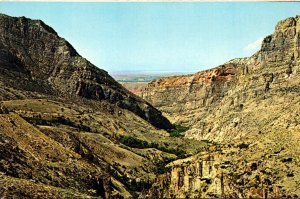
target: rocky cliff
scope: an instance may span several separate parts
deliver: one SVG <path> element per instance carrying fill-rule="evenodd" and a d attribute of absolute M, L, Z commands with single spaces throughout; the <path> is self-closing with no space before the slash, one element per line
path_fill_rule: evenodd
<path fill-rule="evenodd" d="M 151 82 L 143 92 L 141 96 L 156 106 L 172 121 L 188 126 L 190 129 L 185 133 L 185 137 L 195 139 L 213 141 L 217 147 L 183 160 L 179 160 L 168 165 L 169 171 L 158 179 L 151 192 L 147 192 L 149 196 L 172 197 L 182 198 L 187 197 L 195 198 L 212 197 L 231 197 L 240 198 L 255 197 L 262 198 L 299 197 L 300 178 L 299 173 L 299 139 L 300 125 L 299 114 L 300 106 L 299 102 L 300 82 L 300 16 L 295 16 L 281 21 L 276 25 L 275 32 L 264 39 L 260 50 L 252 56 L 248 58 L 235 59 L 213 69 L 186 76 L 177 76 L 159 79 Z"/>
<path fill-rule="evenodd" d="M 25 87 L 23 82 L 11 82 L 16 87 L 22 87 L 22 90 L 37 90 L 36 85 L 33 81 L 39 82 L 42 86 L 38 91 L 51 94 L 55 93 L 64 96 L 79 96 L 95 100 L 105 100 L 118 105 L 119 107 L 127 109 L 138 115 L 158 128 L 168 129 L 172 128 L 170 122 L 162 116 L 160 112 L 148 103 L 129 92 L 119 84 L 105 71 L 98 68 L 79 55 L 73 47 L 65 40 L 59 37 L 57 33 L 49 26 L 39 20 L 31 20 L 24 17 L 19 18 L 15 18 L 4 15 L 0 15 L 0 63 L 6 67 L 1 67 L 1 71 L 12 70 L 18 73 L 18 76 L 22 75 L 26 77 L 27 83 Z"/>
<path fill-rule="evenodd" d="M 298 125 L 296 121 L 288 118 L 296 118 L 298 114 L 294 106 L 298 107 L 297 101 L 299 92 L 299 67 L 300 17 L 298 16 L 293 18 L 289 18 L 278 23 L 274 33 L 263 40 L 261 50 L 249 58 L 235 59 L 213 69 L 186 76 L 178 76 L 163 78 L 151 82 L 141 95 L 145 99 L 157 107 L 172 121 L 191 127 L 186 136 L 198 139 L 211 139 L 215 140 L 222 139 L 230 139 L 242 136 L 248 133 L 280 128 L 292 128 Z M 293 104 L 293 107 L 286 108 L 287 104 Z"/>
<path fill-rule="evenodd" d="M 160 108 L 171 120 L 189 125 L 193 124 L 197 120 L 204 117 L 206 107 L 219 101 L 226 92 L 230 89 L 230 85 L 234 78 L 237 72 L 236 64 L 225 64 L 219 67 L 204 72 L 200 72 L 193 75 L 179 76 L 173 76 L 160 79 L 151 82 L 143 92 L 141 96 L 155 104 L 155 106 Z M 199 114 L 196 119 L 191 113 L 199 109 L 203 109 Z M 184 114 L 182 115 L 178 115 L 179 112 Z"/>
<path fill-rule="evenodd" d="M 272 132 L 249 139 L 238 140 L 233 144 L 223 144 L 209 148 L 205 151 L 185 159 L 175 161 L 167 165 L 168 171 L 164 174 L 157 178 L 151 189 L 144 195 L 149 197 L 170 198 L 262 198 L 299 197 L 299 189 L 300 185 L 298 144 L 299 140 L 299 136 L 297 132 L 284 133 L 281 135 Z"/>

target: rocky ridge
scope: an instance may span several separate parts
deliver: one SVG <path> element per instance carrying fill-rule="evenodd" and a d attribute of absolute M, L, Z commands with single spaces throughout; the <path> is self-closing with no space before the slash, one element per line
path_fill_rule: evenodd
<path fill-rule="evenodd" d="M 176 161 L 168 165 L 169 171 L 158 179 L 153 188 L 148 194 L 152 196 L 185 198 L 222 197 L 246 198 L 251 197 L 264 198 L 299 197 L 300 178 L 299 173 L 299 134 L 300 130 L 299 115 L 300 107 L 299 103 L 300 47 L 300 17 L 296 16 L 280 21 L 275 28 L 275 32 L 264 39 L 260 50 L 251 57 L 232 60 L 220 66 L 213 69 L 186 76 L 177 76 L 159 79 L 150 83 L 141 96 L 157 107 L 172 121 L 190 128 L 185 134 L 187 138 L 212 141 L 216 147 L 186 159 Z"/>
<path fill-rule="evenodd" d="M 183 124 L 192 127 L 186 135 L 198 139 L 210 139 L 214 140 L 223 139 L 231 139 L 243 134 L 251 131 L 257 132 L 263 129 L 277 128 L 280 126 L 271 124 L 279 121 L 277 120 L 287 120 L 275 106 L 285 106 L 293 101 L 296 97 L 299 90 L 298 86 L 299 64 L 299 35 L 300 17 L 298 16 L 293 18 L 289 18 L 278 23 L 274 33 L 263 40 L 262 48 L 254 55 L 248 58 L 236 59 L 222 65 L 213 69 L 186 76 L 178 76 L 163 78 L 151 82 L 141 95 L 144 98 L 160 109 L 171 121 Z M 277 116 L 274 114 L 266 117 L 274 117 L 274 119 L 268 118 L 268 120 L 258 120 L 260 112 L 256 110 L 263 109 L 264 103 L 269 103 L 268 109 L 276 112 Z M 290 126 L 294 126 L 298 123 L 290 122 Z M 290 95 L 292 96 L 285 100 L 285 95 Z M 296 112 L 288 116 L 296 117 Z M 238 131 L 238 135 L 233 133 Z"/>
<path fill-rule="evenodd" d="M 98 68 L 82 57 L 77 52 L 67 41 L 59 37 L 57 33 L 49 26 L 39 20 L 31 20 L 24 17 L 18 18 L 10 17 L 2 14 L 0 17 L 0 27 L 1 25 L 0 38 L 1 58 L 0 62 L 5 62 L 6 67 L 2 67 L 1 70 L 12 69 L 19 75 L 25 76 L 28 81 L 26 87 L 23 85 L 12 85 L 15 86 L 23 86 L 22 90 L 26 90 L 30 89 L 37 90 L 36 82 L 43 85 L 39 88 L 45 90 L 41 93 L 57 94 L 67 96 L 79 96 L 95 100 L 105 100 L 118 105 L 119 107 L 127 109 L 138 115 L 158 128 L 169 129 L 173 126 L 162 116 L 160 112 L 147 102 L 129 92 L 118 83 L 105 71 Z"/>

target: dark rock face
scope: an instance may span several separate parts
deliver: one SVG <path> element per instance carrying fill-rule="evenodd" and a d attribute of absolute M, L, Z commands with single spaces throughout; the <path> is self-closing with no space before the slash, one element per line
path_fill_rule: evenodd
<path fill-rule="evenodd" d="M 40 20 L 31 20 L 24 17 L 19 18 L 11 17 L 4 15 L 0 15 L 0 56 L 1 70 L 5 69 L 17 71 L 27 76 L 32 81 L 39 81 L 44 88 L 44 92 L 57 92 L 59 95 L 78 96 L 94 100 L 106 100 L 119 106 L 119 107 L 128 109 L 158 128 L 167 129 L 173 128 L 171 124 L 161 113 L 148 103 L 142 99 L 137 97 L 125 89 L 118 83 L 105 71 L 98 68 L 79 55 L 73 47 L 65 40 L 59 37 L 55 31 Z"/>

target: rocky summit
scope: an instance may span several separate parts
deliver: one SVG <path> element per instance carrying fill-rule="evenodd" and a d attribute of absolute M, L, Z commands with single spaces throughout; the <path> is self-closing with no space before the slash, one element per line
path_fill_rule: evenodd
<path fill-rule="evenodd" d="M 267 198 L 300 197 L 300 133 L 300 86 L 300 16 L 292 17 L 279 22 L 274 33 L 264 39 L 260 50 L 251 57 L 232 60 L 217 67 L 191 75 L 166 77 L 153 81 L 135 95 L 127 90 L 108 74 L 79 55 L 72 45 L 58 35 L 55 30 L 39 20 L 34 20 L 23 17 L 11 17 L 0 13 L 0 191 L 0 198 L 230 198 Z"/>
<path fill-rule="evenodd" d="M 179 160 L 168 165 L 169 171 L 158 179 L 150 195 L 154 193 L 159 196 L 170 197 L 236 197 L 244 198 L 253 197 L 261 198 L 292 197 L 300 197 L 299 143 L 300 135 L 300 95 L 300 15 L 280 21 L 275 28 L 275 32 L 264 39 L 260 50 L 251 57 L 232 60 L 218 67 L 191 75 L 162 78 L 151 82 L 143 91 L 141 96 L 160 109 L 167 118 L 176 123 L 189 127 L 185 134 L 185 138 L 204 140 L 215 143 L 215 147 L 184 160 Z"/>

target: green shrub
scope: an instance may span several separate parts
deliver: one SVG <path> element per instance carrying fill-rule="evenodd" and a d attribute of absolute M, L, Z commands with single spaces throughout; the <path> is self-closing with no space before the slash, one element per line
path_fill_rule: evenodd
<path fill-rule="evenodd" d="M 118 140 L 123 144 L 130 147 L 135 148 L 141 148 L 139 149 L 148 148 L 152 148 L 148 145 L 150 144 L 146 141 L 138 139 L 134 137 L 128 136 L 120 136 Z"/>
<path fill-rule="evenodd" d="M 169 153 L 174 154 L 179 158 L 184 158 L 186 157 L 186 153 L 184 150 L 177 148 L 167 148 L 164 146 L 159 146 L 159 144 L 157 143 L 148 143 L 147 141 L 141 140 L 137 138 L 130 136 L 119 136 L 118 139 L 118 141 L 125 145 L 130 147 L 133 148 L 138 148 L 142 149 L 147 148 L 155 148 L 161 151 Z"/>
<path fill-rule="evenodd" d="M 177 124 L 174 125 L 175 128 L 168 131 L 169 132 L 171 137 L 182 137 L 184 136 L 184 132 L 185 132 L 190 128 L 182 126 Z"/>
<path fill-rule="evenodd" d="M 156 165 L 155 172 L 157 174 L 161 174 L 165 173 L 169 171 L 168 168 L 165 167 L 166 165 L 172 161 L 174 161 L 174 159 L 170 159 L 165 161 L 163 161 L 157 158 L 155 158 L 154 161 L 155 167 Z"/>

